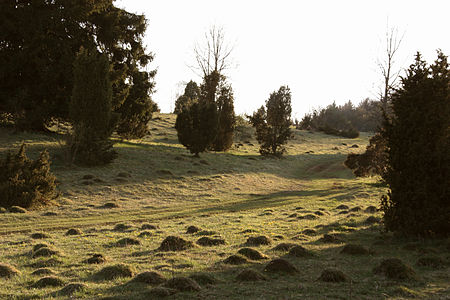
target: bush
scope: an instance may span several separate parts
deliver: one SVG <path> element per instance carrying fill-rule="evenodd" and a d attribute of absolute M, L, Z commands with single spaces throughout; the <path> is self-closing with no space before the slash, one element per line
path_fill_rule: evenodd
<path fill-rule="evenodd" d="M 385 119 L 383 135 L 387 144 L 387 155 L 388 167 L 383 177 L 389 187 L 388 194 L 382 197 L 381 208 L 384 213 L 384 223 L 388 231 L 395 231 L 409 235 L 430 236 L 450 236 L 450 185 L 449 181 L 450 167 L 450 70 L 447 58 L 442 52 L 438 51 L 438 58 L 433 65 L 428 66 L 418 53 L 414 62 L 407 71 L 407 75 L 402 80 L 400 88 L 392 95 L 392 116 Z"/>
<path fill-rule="evenodd" d="M 55 177 L 50 171 L 50 166 L 49 155 L 46 150 L 41 152 L 37 160 L 31 160 L 26 155 L 25 144 L 22 145 L 18 153 L 14 155 L 9 152 L 4 159 L 0 160 L 0 168 L 2 171 L 0 174 L 0 206 L 7 207 L 18 206 L 26 208 L 47 204 L 57 195 L 56 190 Z"/>
<path fill-rule="evenodd" d="M 369 139 L 369 144 L 366 148 L 366 151 L 362 154 L 358 154 L 352 153 L 348 154 L 346 161 L 344 162 L 345 166 L 346 166 L 352 170 L 355 176 L 362 177 L 374 175 L 383 175 L 386 169 L 387 165 L 387 154 L 386 141 L 379 132 L 373 136 Z"/>
<path fill-rule="evenodd" d="M 75 61 L 74 70 L 74 85 L 71 104 L 70 105 L 70 113 L 73 124 L 73 133 L 69 138 L 68 143 L 73 161 L 79 164 L 86 165 L 99 165 L 107 163 L 111 161 L 116 157 L 116 153 L 112 148 L 113 144 L 109 139 L 117 122 L 117 115 L 113 114 L 111 105 L 112 97 L 112 87 L 109 78 L 109 70 L 110 68 L 107 56 L 100 53 L 95 50 L 89 51 L 82 48 Z"/>

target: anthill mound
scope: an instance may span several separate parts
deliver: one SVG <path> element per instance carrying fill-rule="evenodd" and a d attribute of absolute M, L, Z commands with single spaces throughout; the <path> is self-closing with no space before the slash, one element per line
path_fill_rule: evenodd
<path fill-rule="evenodd" d="M 26 213 L 27 211 L 26 209 L 19 206 L 12 206 L 7 210 L 11 213 Z"/>
<path fill-rule="evenodd" d="M 177 293 L 177 290 L 175 289 L 163 287 L 156 287 L 152 289 L 147 293 L 146 294 L 148 297 L 148 299 L 152 299 L 156 297 L 161 298 L 163 298 L 168 297 Z"/>
<path fill-rule="evenodd" d="M 344 282 L 348 281 L 348 277 L 341 271 L 336 269 L 325 269 L 321 274 L 318 280 L 326 282 Z"/>
<path fill-rule="evenodd" d="M 294 243 L 281 243 L 279 244 L 272 249 L 272 250 L 277 251 L 288 251 L 292 248 L 298 245 Z"/>
<path fill-rule="evenodd" d="M 144 230 L 156 230 L 157 228 L 157 226 L 147 223 L 143 224 L 142 223 L 141 229 Z"/>
<path fill-rule="evenodd" d="M 182 251 L 193 247 L 194 246 L 192 242 L 188 241 L 176 236 L 167 236 L 163 241 L 158 249 L 160 251 Z"/>
<path fill-rule="evenodd" d="M 79 235 L 83 234 L 83 233 L 80 229 L 74 228 L 72 228 L 68 230 L 65 234 L 66 236 L 70 236 Z"/>
<path fill-rule="evenodd" d="M 127 230 L 132 227 L 131 226 L 127 224 L 121 223 L 117 224 L 116 224 L 112 230 L 118 232 L 122 232 Z"/>
<path fill-rule="evenodd" d="M 404 263 L 399 259 L 395 258 L 388 258 L 381 261 L 380 265 L 374 268 L 373 271 L 376 274 L 381 274 L 385 275 L 388 279 L 403 280 L 413 280 L 417 279 L 416 272 L 409 266 Z"/>
<path fill-rule="evenodd" d="M 237 265 L 244 264 L 250 262 L 244 256 L 238 255 L 231 255 L 223 261 L 226 264 Z"/>
<path fill-rule="evenodd" d="M 117 208 L 121 207 L 116 203 L 112 202 L 108 202 L 106 203 L 99 208 L 101 208 L 108 209 Z"/>
<path fill-rule="evenodd" d="M 258 250 L 246 247 L 238 250 L 238 254 L 242 255 L 248 258 L 248 259 L 255 260 L 267 259 L 268 257 L 260 252 Z"/>
<path fill-rule="evenodd" d="M 196 233 L 202 230 L 199 227 L 192 225 L 188 227 L 186 231 L 187 234 L 191 234 Z"/>
<path fill-rule="evenodd" d="M 123 264 L 115 264 L 117 265 L 108 266 L 101 269 L 101 270 L 94 274 L 94 278 L 98 280 L 112 280 L 118 278 L 128 277 L 132 277 L 134 273 L 134 271 L 130 266 Z"/>
<path fill-rule="evenodd" d="M 306 215 L 301 215 L 297 217 L 297 219 L 301 220 L 305 219 L 303 220 L 314 220 L 318 219 L 318 216 L 317 216 L 313 214 L 304 214 Z"/>
<path fill-rule="evenodd" d="M 298 245 L 294 247 L 293 247 L 290 249 L 288 254 L 291 256 L 298 257 L 311 257 L 315 255 L 310 251 L 303 247 L 303 246 Z"/>
<path fill-rule="evenodd" d="M 55 255 L 59 255 L 60 253 L 58 250 L 52 249 L 48 247 L 42 247 L 37 250 L 38 251 L 33 252 L 32 257 L 32 258 L 41 257 L 49 257 Z"/>
<path fill-rule="evenodd" d="M 32 249 L 32 252 L 36 252 L 37 251 L 41 248 L 48 247 L 46 248 L 50 247 L 50 245 L 46 243 L 38 243 L 40 244 L 35 244 Z"/>
<path fill-rule="evenodd" d="M 369 254 L 369 250 L 365 247 L 361 245 L 357 244 L 348 244 L 344 246 L 344 248 L 339 252 L 343 254 L 356 255 L 367 255 Z"/>
<path fill-rule="evenodd" d="M 140 241 L 134 238 L 123 238 L 119 240 L 114 244 L 114 245 L 118 247 L 124 247 L 134 245 L 140 245 L 141 243 Z"/>
<path fill-rule="evenodd" d="M 313 236 L 317 234 L 317 231 L 313 229 L 306 229 L 302 231 L 302 234 L 310 236 Z"/>
<path fill-rule="evenodd" d="M 137 274 L 131 281 L 132 282 L 136 282 L 143 283 L 151 285 L 158 285 L 165 282 L 166 278 L 161 274 L 157 272 L 153 271 L 148 271 Z"/>
<path fill-rule="evenodd" d="M 58 277 L 54 276 L 48 276 L 40 279 L 33 284 L 32 285 L 33 288 L 38 288 L 53 287 L 60 286 L 64 285 L 64 281 Z"/>
<path fill-rule="evenodd" d="M 319 241 L 323 243 L 343 243 L 344 241 L 338 236 L 334 234 L 324 234 L 323 237 L 318 240 Z"/>
<path fill-rule="evenodd" d="M 197 291 L 201 290 L 201 288 L 198 283 L 194 280 L 190 278 L 184 277 L 174 277 L 166 282 L 163 287 L 171 288 L 180 291 Z"/>
<path fill-rule="evenodd" d="M 425 267 L 440 268 L 444 267 L 445 265 L 445 263 L 443 259 L 437 256 L 429 255 L 427 255 L 419 258 L 416 263 L 417 266 Z"/>
<path fill-rule="evenodd" d="M 14 276 L 20 274 L 20 271 L 19 271 L 14 267 L 8 264 L 4 263 L 0 263 L 0 278 L 9 278 Z"/>
<path fill-rule="evenodd" d="M 338 206 L 335 208 L 338 210 L 348 210 L 349 208 L 349 206 L 342 204 Z"/>
<path fill-rule="evenodd" d="M 209 274 L 204 273 L 200 273 L 198 274 L 194 274 L 190 276 L 189 277 L 199 284 L 204 285 L 213 285 L 219 283 L 220 281 L 213 276 Z"/>
<path fill-rule="evenodd" d="M 286 260 L 282 259 L 278 258 L 280 259 L 275 259 L 271 261 L 265 266 L 264 271 L 270 273 L 285 273 L 290 274 L 297 273 L 298 271 L 296 267 Z"/>
<path fill-rule="evenodd" d="M 42 259 L 28 265 L 27 265 L 28 267 L 37 268 L 41 268 L 58 266 L 63 264 L 64 263 L 60 260 L 55 258 L 52 258 L 48 259 Z"/>
<path fill-rule="evenodd" d="M 37 276 L 46 275 L 54 275 L 57 273 L 52 270 L 48 268 L 40 268 L 36 270 L 31 273 L 31 275 Z"/>
<path fill-rule="evenodd" d="M 370 216 L 363 222 L 366 224 L 370 225 L 378 223 L 381 221 L 380 218 L 374 216 Z"/>
<path fill-rule="evenodd" d="M 236 280 L 241 282 L 254 281 L 266 281 L 267 279 L 264 275 L 259 272 L 252 269 L 245 269 L 239 273 L 236 278 Z"/>
<path fill-rule="evenodd" d="M 87 290 L 87 285 L 86 285 L 82 283 L 70 283 L 57 292 L 55 294 L 63 296 L 70 296 L 77 292 L 79 292 Z"/>
<path fill-rule="evenodd" d="M 225 244 L 225 240 L 219 238 L 201 237 L 202 238 L 198 239 L 196 243 L 199 245 L 204 246 L 214 246 L 221 245 Z"/>
<path fill-rule="evenodd" d="M 143 238 L 152 236 L 152 233 L 148 231 L 142 231 L 138 236 L 138 237 Z"/>
<path fill-rule="evenodd" d="M 50 238 L 50 236 L 44 233 L 34 233 L 29 236 L 33 239 L 45 239 Z"/>
<path fill-rule="evenodd" d="M 364 211 L 364 212 L 369 213 L 373 213 L 377 212 L 377 208 L 374 206 L 368 206 Z"/>
<path fill-rule="evenodd" d="M 101 254 L 93 254 L 92 256 L 84 261 L 84 263 L 91 264 L 100 264 L 106 262 L 107 260 L 105 256 Z"/>
<path fill-rule="evenodd" d="M 257 236 L 255 237 L 249 237 L 246 242 L 245 245 L 248 246 L 254 246 L 267 245 L 271 244 L 271 240 L 268 237 L 264 236 Z"/>

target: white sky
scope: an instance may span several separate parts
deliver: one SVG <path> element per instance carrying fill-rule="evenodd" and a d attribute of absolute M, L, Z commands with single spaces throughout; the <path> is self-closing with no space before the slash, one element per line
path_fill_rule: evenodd
<path fill-rule="evenodd" d="M 145 39 L 146 48 L 156 55 L 149 68 L 158 70 L 156 77 L 156 91 L 152 96 L 163 112 L 172 112 L 177 93 L 184 91 L 180 83 L 192 80 L 202 81 L 188 66 L 194 64 L 193 46 L 204 41 L 204 34 L 213 25 L 224 27 L 226 41 L 234 45 L 233 57 L 236 67 L 226 72 L 235 94 L 235 113 L 251 113 L 263 104 L 271 92 L 283 85 L 288 85 L 292 93 L 293 118 L 299 119 L 313 108 L 323 107 L 335 100 L 339 105 L 349 100 L 356 104 L 367 97 L 375 98 L 382 80 L 377 64 L 377 59 L 383 59 L 384 41 L 387 27 L 395 27 L 404 37 L 396 59 L 396 68 L 406 68 L 412 63 L 415 52 L 420 51 L 429 63 L 436 58 L 436 49 L 441 48 L 445 54 L 450 55 L 450 17 L 450 0 L 389 0 L 318 0 L 314 1 L 290 0 L 267 1 L 263 0 L 156 0 L 152 1 L 136 0 L 118 0 L 116 5 L 134 13 L 144 14 L 148 20 L 148 27 Z"/>

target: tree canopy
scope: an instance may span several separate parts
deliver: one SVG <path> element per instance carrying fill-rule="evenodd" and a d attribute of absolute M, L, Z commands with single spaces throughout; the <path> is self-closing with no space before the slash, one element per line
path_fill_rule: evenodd
<path fill-rule="evenodd" d="M 73 73 L 73 64 L 80 47 L 87 49 L 95 49 L 107 55 L 111 66 L 110 75 L 113 91 L 113 110 L 121 113 L 119 128 L 124 135 L 135 136 L 142 135 L 142 124 L 146 124 L 157 107 L 150 97 L 154 87 L 153 79 L 155 71 L 143 71 L 143 67 L 147 66 L 153 59 L 153 55 L 145 50 L 142 41 L 147 25 L 144 15 L 136 15 L 114 6 L 113 0 L 83 0 L 79 1 L 63 0 L 15 0 L 0 2 L 0 16 L 2 32 L 0 43 L 0 111 L 11 113 L 15 118 L 17 128 L 36 130 L 44 130 L 46 123 L 55 118 L 68 119 L 69 104 L 74 82 Z M 132 128 L 122 128 L 129 120 Z"/>

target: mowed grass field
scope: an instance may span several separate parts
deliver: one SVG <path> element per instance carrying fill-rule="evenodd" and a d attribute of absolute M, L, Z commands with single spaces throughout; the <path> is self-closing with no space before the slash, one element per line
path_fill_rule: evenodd
<path fill-rule="evenodd" d="M 257 143 L 250 127 L 242 127 L 237 131 L 233 148 L 225 153 L 203 153 L 196 159 L 178 142 L 174 127 L 175 115 L 159 113 L 150 124 L 151 135 L 139 140 L 117 141 L 115 148 L 119 156 L 111 165 L 92 168 L 69 166 L 63 143 L 64 137 L 55 133 L 46 135 L 15 133 L 7 129 L 0 129 L 0 153 L 17 148 L 24 142 L 28 145 L 28 155 L 34 158 L 43 149 L 48 149 L 52 158 L 52 170 L 57 177 L 60 196 L 53 205 L 24 213 L 0 213 L 0 262 L 15 267 L 20 273 L 10 277 L 0 277 L 0 299 L 157 299 L 165 294 L 170 299 L 450 299 L 450 240 L 407 239 L 384 233 L 380 223 L 381 213 L 373 210 L 386 190 L 379 182 L 379 178 L 355 178 L 343 164 L 347 153 L 364 151 L 370 135 L 362 133 L 358 139 L 347 139 L 294 129 L 294 139 L 287 144 L 287 154 L 281 159 L 265 159 L 259 155 Z M 390 278 L 373 270 L 386 258 L 399 258 L 415 272 L 409 279 Z M 179 251 L 165 251 L 161 244 L 169 236 L 179 237 L 188 242 L 186 249 Z M 341 270 L 345 276 L 344 282 L 326 282 L 319 278 L 325 269 Z M 340 253 L 347 244 L 358 244 L 368 251 L 358 255 Z M 236 255 L 241 248 L 252 248 L 262 254 L 259 259 Z M 247 281 L 239 274 L 248 268 L 259 273 L 261 280 Z M 271 261 L 280 258 L 291 264 L 273 272 Z M 288 251 L 295 245 L 301 245 L 309 255 L 294 255 Z M 146 279 L 137 275 L 144 272 L 158 272 L 160 280 Z M 113 276 L 114 269 L 100 270 L 121 264 L 122 276 Z M 179 277 L 192 277 L 197 282 L 172 280 Z M 49 276 L 53 285 L 47 285 L 39 280 Z M 92 256 L 104 258 L 96 263 L 87 262 Z M 46 244 L 47 252 L 36 249 L 37 244 Z M 260 245 L 249 238 L 262 236 Z M 72 283 L 79 283 L 78 288 L 64 288 Z M 73 235 L 66 234 L 71 228 Z"/>

